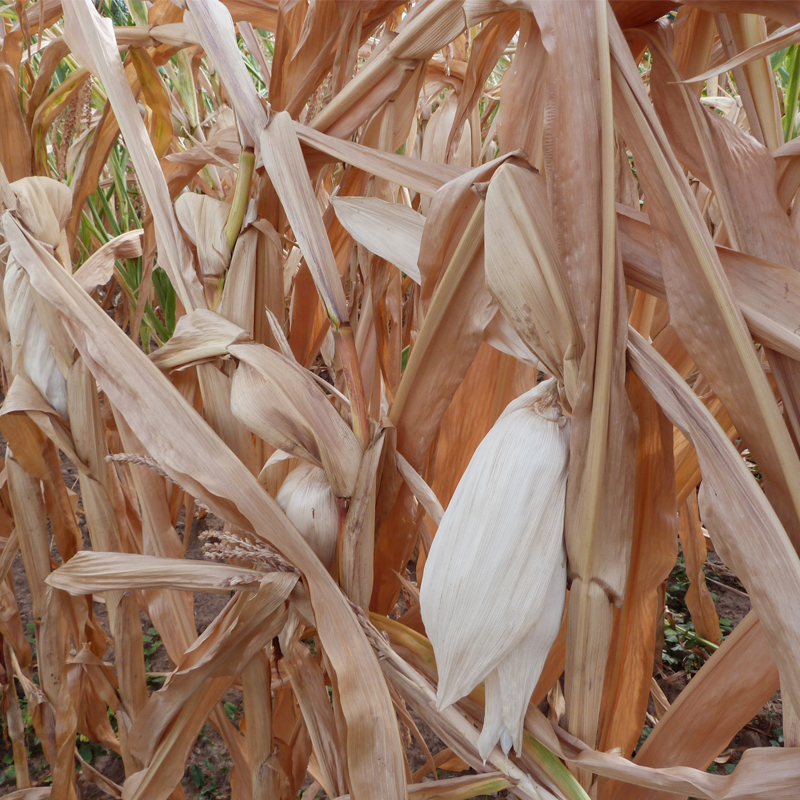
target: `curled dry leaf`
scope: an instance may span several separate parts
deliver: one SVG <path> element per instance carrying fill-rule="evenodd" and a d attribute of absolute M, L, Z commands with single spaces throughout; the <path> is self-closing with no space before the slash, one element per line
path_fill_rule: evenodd
<path fill-rule="evenodd" d="M 417 263 L 425 218 L 405 205 L 386 202 L 376 198 L 332 198 L 332 204 L 339 220 L 351 236 L 373 253 L 394 264 L 417 283 L 421 282 L 419 268 Z"/>
<path fill-rule="evenodd" d="M 257 591 L 262 574 L 253 570 L 205 562 L 194 562 L 123 553 L 81 551 L 66 564 L 48 577 L 47 581 L 51 586 L 75 595 L 89 594 L 117 590 L 163 588 L 226 593 L 235 590 Z"/>
<path fill-rule="evenodd" d="M 352 494 L 361 459 L 361 447 L 352 430 L 326 398 L 323 391 L 297 363 L 262 345 L 233 344 L 228 346 L 228 352 L 239 360 L 231 391 L 231 407 L 235 415 L 249 428 L 276 448 L 309 460 L 325 469 L 335 494 L 340 497 L 348 497 Z"/>

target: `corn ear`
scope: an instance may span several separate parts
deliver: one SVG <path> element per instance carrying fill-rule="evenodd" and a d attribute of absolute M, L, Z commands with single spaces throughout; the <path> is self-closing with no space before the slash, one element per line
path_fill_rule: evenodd
<path fill-rule="evenodd" d="M 336 551 L 338 527 L 338 514 L 336 499 L 324 469 L 308 463 L 304 463 L 289 473 L 278 492 L 276 500 L 281 508 L 303 536 L 326 567 L 332 563 Z"/>
<path fill-rule="evenodd" d="M 445 708 L 470 692 L 480 682 L 486 679 L 487 711 L 479 748 L 485 759 L 499 738 L 506 753 L 512 744 L 520 753 L 524 713 L 548 652 L 558 632 L 564 606 L 566 577 L 563 531 L 570 427 L 559 406 L 556 380 L 549 380 L 511 402 L 476 450 L 443 517 L 429 554 L 420 596 L 422 617 L 434 650 L 439 670 L 438 706 Z"/>

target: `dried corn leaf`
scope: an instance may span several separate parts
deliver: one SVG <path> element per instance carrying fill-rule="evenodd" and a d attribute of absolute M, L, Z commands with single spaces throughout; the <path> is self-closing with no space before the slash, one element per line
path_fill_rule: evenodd
<path fill-rule="evenodd" d="M 738 306 L 748 325 L 754 339 L 794 359 L 800 359 L 800 342 L 794 321 L 800 313 L 800 283 L 796 271 L 780 264 L 768 261 L 723 247 L 717 246 L 716 251 Z M 652 231 L 646 224 L 649 218 L 618 205 L 618 222 L 621 234 L 620 241 L 627 283 L 662 298 L 667 298 L 660 259 Z"/>
<path fill-rule="evenodd" d="M 550 211 L 545 180 L 534 172 L 510 162 L 500 167 L 490 182 L 487 194 L 486 225 L 487 248 L 486 271 L 487 285 L 515 330 L 529 348 L 542 360 L 551 374 L 567 381 L 568 397 L 574 396 L 577 364 L 583 348 L 582 339 L 561 267 Z"/>
<path fill-rule="evenodd" d="M 396 266 L 417 283 L 422 282 L 417 262 L 425 219 L 421 215 L 404 205 L 391 203 L 375 198 L 332 198 L 332 204 L 339 220 L 351 236 L 370 251 Z"/>
<path fill-rule="evenodd" d="M 335 494 L 340 497 L 348 497 L 352 494 L 361 460 L 361 446 L 350 428 L 326 398 L 322 390 L 304 369 L 281 354 L 262 345 L 230 344 L 227 351 L 240 361 L 233 379 L 231 405 L 233 412 L 247 427 L 276 448 L 311 461 L 325 468 Z"/>
<path fill-rule="evenodd" d="M 152 556 L 123 553 L 81 551 L 66 564 L 51 574 L 47 579 L 48 584 L 74 595 L 89 594 L 117 590 L 161 588 L 222 593 L 229 593 L 234 590 L 257 591 L 262 574 L 254 570 L 200 561 L 192 561 L 160 558 Z"/>
<path fill-rule="evenodd" d="M 198 309 L 181 317 L 178 321 L 173 335 L 167 343 L 152 354 L 151 359 L 158 367 L 164 370 L 176 369 L 226 356 L 228 345 L 251 340 L 250 334 L 218 313 L 204 309 Z"/>
<path fill-rule="evenodd" d="M 88 294 L 108 282 L 113 274 L 116 259 L 133 259 L 142 255 L 142 246 L 141 242 L 143 231 L 139 229 L 125 232 L 116 237 L 95 251 L 79 268 L 74 274 L 75 279 Z"/>
<path fill-rule="evenodd" d="M 800 462 L 756 354 L 707 230 L 703 223 L 682 171 L 676 163 L 664 134 L 642 90 L 641 83 L 621 32 L 612 28 L 611 37 L 615 60 L 615 105 L 625 138 L 632 147 L 641 179 L 649 198 L 649 212 L 661 257 L 670 305 L 671 320 L 697 365 L 729 412 L 738 431 L 751 448 L 772 485 L 774 502 L 791 536 L 800 528 Z M 674 224 L 680 219 L 680 231 Z"/>
<path fill-rule="evenodd" d="M 355 166 L 379 177 L 399 184 L 428 197 L 432 197 L 446 183 L 458 177 L 465 171 L 461 168 L 444 164 L 421 164 L 417 159 L 371 149 L 353 142 L 343 141 L 295 122 L 295 129 L 301 144 L 327 155 L 332 160 L 340 161 Z"/>
<path fill-rule="evenodd" d="M 615 621 L 615 632 L 611 647 L 610 666 L 604 689 L 604 703 L 599 736 L 599 749 L 606 750 L 619 747 L 624 755 L 630 755 L 637 744 L 645 723 L 657 637 L 657 627 L 663 611 L 660 587 L 674 566 L 677 554 L 677 511 L 673 454 L 673 428 L 657 404 L 634 374 L 628 377 L 629 396 L 639 423 L 636 457 L 636 483 L 631 561 L 623 604 Z"/>
<path fill-rule="evenodd" d="M 165 800 L 182 777 L 185 761 L 206 717 L 236 676 L 241 673 L 247 663 L 282 629 L 287 617 L 284 602 L 299 577 L 294 574 L 275 573 L 261 576 L 260 587 L 255 594 L 236 596 L 184 655 L 176 670 L 160 691 L 152 695 L 144 711 L 130 731 L 131 749 L 146 768 L 129 777 L 125 786 L 126 795 L 135 800 L 146 798 Z"/>
<path fill-rule="evenodd" d="M 736 450 L 699 400 L 673 370 L 632 329 L 629 333 L 629 357 L 634 370 L 671 420 L 695 445 L 703 474 L 700 503 L 705 524 L 713 533 L 716 549 L 743 581 L 761 621 L 773 657 L 781 673 L 782 684 L 791 697 L 800 697 L 800 652 L 794 652 L 800 645 L 789 632 L 800 609 L 800 561 L 775 513 Z M 749 519 L 762 533 L 755 541 L 741 526 L 741 519 Z"/>
<path fill-rule="evenodd" d="M 686 603 L 696 630 L 699 636 L 716 644 L 720 644 L 722 639 L 719 619 L 713 599 L 706 583 L 703 567 L 707 558 L 707 547 L 700 521 L 696 495 L 692 492 L 680 509 L 680 538 L 690 585 L 686 592 Z"/>
<path fill-rule="evenodd" d="M 764 658 L 764 651 L 768 646 L 756 614 L 751 611 L 736 627 L 673 703 L 636 755 L 635 762 L 644 766 L 661 767 L 684 765 L 704 769 L 727 747 L 733 734 L 757 714 L 779 687 L 778 671 L 771 658 Z M 612 785 L 609 796 L 617 800 L 671 800 L 673 795 L 655 790 L 635 789 L 629 786 Z M 735 704 L 728 701 L 731 697 L 739 698 Z"/>

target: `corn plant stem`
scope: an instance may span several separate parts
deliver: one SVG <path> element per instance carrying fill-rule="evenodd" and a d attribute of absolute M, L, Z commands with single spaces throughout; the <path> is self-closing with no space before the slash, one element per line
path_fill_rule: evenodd
<path fill-rule="evenodd" d="M 597 35 L 601 101 L 601 203 L 602 227 L 600 296 L 591 416 L 584 487 L 588 492 L 582 503 L 581 515 L 587 536 L 586 542 L 592 553 L 587 560 L 590 571 L 582 578 L 586 582 L 570 598 L 570 610 L 574 617 L 566 647 L 575 654 L 567 657 L 566 693 L 570 731 L 593 745 L 596 739 L 599 720 L 603 672 L 612 634 L 608 597 L 588 585 L 595 576 L 595 555 L 602 544 L 600 511 L 607 456 L 613 361 L 616 242 L 614 148 L 614 130 L 611 94 L 611 72 L 605 4 L 596 4 Z M 577 769 L 579 779 L 588 788 L 592 774 Z M 583 635 L 593 629 L 593 636 Z"/>
<path fill-rule="evenodd" d="M 229 248 L 232 253 L 243 223 L 247 207 L 254 169 L 255 159 L 253 147 L 243 147 L 239 157 L 239 169 L 231 207 L 225 228 L 225 236 Z"/>
<path fill-rule="evenodd" d="M 343 322 L 333 328 L 336 346 L 341 358 L 345 381 L 351 405 L 353 430 L 364 448 L 369 445 L 370 435 L 366 401 L 359 360 L 355 344 L 355 339 L 352 328 L 348 322 Z"/>

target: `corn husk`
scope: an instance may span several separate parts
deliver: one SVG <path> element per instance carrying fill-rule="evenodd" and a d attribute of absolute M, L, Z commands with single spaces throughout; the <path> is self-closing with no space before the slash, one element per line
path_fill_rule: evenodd
<path fill-rule="evenodd" d="M 221 291 L 221 280 L 230 263 L 231 251 L 225 236 L 225 226 L 231 206 L 224 202 L 211 197 L 190 193 L 184 193 L 178 197 L 175 203 L 175 210 L 178 221 L 185 234 L 198 250 L 198 263 L 206 297 L 215 308 L 218 304 Z"/>
<path fill-rule="evenodd" d="M 524 714 L 548 652 L 558 632 L 564 606 L 566 577 L 563 531 L 570 427 L 560 408 L 555 380 L 549 380 L 511 402 L 476 450 L 443 517 L 429 555 L 420 594 L 422 618 L 435 651 L 439 673 L 438 706 L 445 708 L 470 692 L 482 679 L 486 681 L 487 712 L 479 744 L 480 755 L 485 759 L 499 739 L 507 753 L 511 745 L 520 753 Z"/>
<path fill-rule="evenodd" d="M 325 566 L 329 567 L 335 555 L 337 542 L 338 518 L 336 499 L 324 469 L 309 463 L 304 463 L 289 473 L 278 492 L 276 499 L 280 507 L 306 540 Z"/>
<path fill-rule="evenodd" d="M 54 337 L 59 329 L 56 320 L 43 320 L 28 278 L 12 252 L 6 263 L 3 285 L 3 292 L 9 337 L 11 341 L 12 370 L 14 374 L 23 373 L 62 417 L 67 418 L 66 399 L 66 381 L 58 357 L 67 358 L 66 354 L 53 352 L 50 337 Z M 18 216 L 36 238 L 53 248 L 63 264 L 69 264 L 69 255 L 63 228 L 69 214 L 72 195 L 71 189 L 49 178 L 31 177 L 14 182 L 11 186 L 15 196 Z"/>

